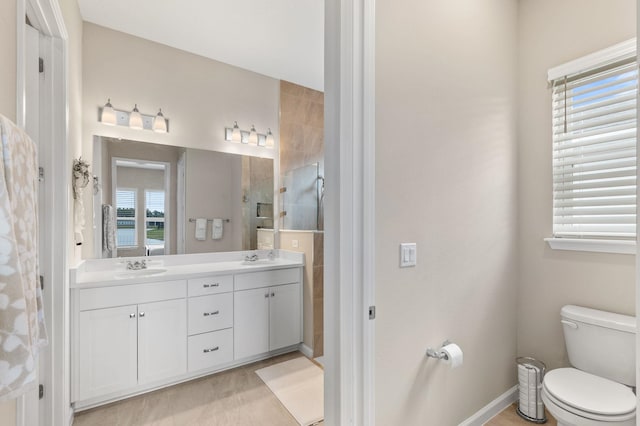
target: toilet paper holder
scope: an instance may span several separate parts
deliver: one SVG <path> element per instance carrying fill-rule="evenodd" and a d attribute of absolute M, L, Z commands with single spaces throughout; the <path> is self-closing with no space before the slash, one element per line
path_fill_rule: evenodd
<path fill-rule="evenodd" d="M 430 347 L 429 347 L 426 352 L 426 356 L 431 358 L 435 358 L 440 360 L 445 359 L 443 360 L 448 360 L 448 356 L 447 353 L 441 350 L 436 350 Z M 441 348 L 448 345 L 452 343 L 451 341 L 447 340 L 446 340 L 442 343 Z"/>

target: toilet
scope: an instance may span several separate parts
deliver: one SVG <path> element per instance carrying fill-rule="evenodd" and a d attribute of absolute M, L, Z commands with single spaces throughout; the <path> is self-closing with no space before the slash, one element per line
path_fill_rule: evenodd
<path fill-rule="evenodd" d="M 558 422 L 558 426 L 597 426 L 601 425 L 622 426 L 636 426 L 636 397 L 632 389 L 636 386 L 635 373 L 635 346 L 636 318 L 629 316 L 571 305 L 561 308 L 561 319 L 569 361 L 572 367 L 555 369 L 548 372 L 543 379 L 541 397 L 548 410 Z"/>

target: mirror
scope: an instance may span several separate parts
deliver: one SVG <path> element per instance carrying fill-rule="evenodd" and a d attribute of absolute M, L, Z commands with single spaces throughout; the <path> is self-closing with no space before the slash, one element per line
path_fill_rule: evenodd
<path fill-rule="evenodd" d="M 94 137 L 94 170 L 99 182 L 94 194 L 94 244 L 96 257 L 119 257 L 231 251 L 256 249 L 258 244 L 258 229 L 273 227 L 274 173 L 272 159 L 104 137 Z"/>

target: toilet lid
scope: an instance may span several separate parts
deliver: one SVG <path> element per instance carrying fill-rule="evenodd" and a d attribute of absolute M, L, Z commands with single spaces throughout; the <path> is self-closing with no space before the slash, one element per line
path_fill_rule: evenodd
<path fill-rule="evenodd" d="M 619 383 L 572 368 L 560 368 L 548 372 L 544 378 L 544 386 L 548 392 L 562 402 L 579 410 L 596 414 L 612 416 L 630 413 L 636 409 L 636 398 L 631 389 Z"/>

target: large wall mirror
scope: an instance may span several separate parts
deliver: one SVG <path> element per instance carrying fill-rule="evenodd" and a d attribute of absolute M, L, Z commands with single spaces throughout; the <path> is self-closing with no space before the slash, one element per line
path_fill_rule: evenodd
<path fill-rule="evenodd" d="M 93 222 L 94 240 L 95 257 L 119 257 L 232 251 L 257 249 L 257 229 L 273 228 L 274 172 L 272 159 L 96 136 L 94 140 L 94 169 L 98 184 L 94 186 Z"/>

